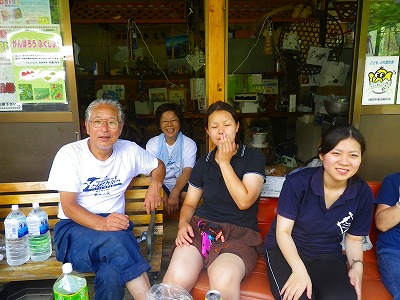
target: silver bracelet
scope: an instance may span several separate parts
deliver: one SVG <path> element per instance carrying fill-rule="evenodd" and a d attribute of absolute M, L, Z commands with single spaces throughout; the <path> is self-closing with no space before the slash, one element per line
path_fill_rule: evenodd
<path fill-rule="evenodd" d="M 399 209 L 400 209 L 400 201 L 396 203 L 396 207 Z"/>

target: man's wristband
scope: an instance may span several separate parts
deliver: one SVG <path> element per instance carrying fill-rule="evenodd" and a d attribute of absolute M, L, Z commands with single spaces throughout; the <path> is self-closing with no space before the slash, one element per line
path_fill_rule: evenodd
<path fill-rule="evenodd" d="M 361 263 L 363 266 L 364 267 L 363 261 L 358 259 L 356 260 L 352 259 L 353 263 L 352 261 L 350 268 L 352 268 L 355 263 Z"/>
<path fill-rule="evenodd" d="M 399 209 L 400 209 L 400 201 L 396 203 L 396 207 Z"/>

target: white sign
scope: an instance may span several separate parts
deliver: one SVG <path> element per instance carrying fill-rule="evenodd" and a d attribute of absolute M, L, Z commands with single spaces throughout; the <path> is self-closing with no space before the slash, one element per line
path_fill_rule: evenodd
<path fill-rule="evenodd" d="M 395 93 L 398 74 L 397 70 L 398 70 L 399 56 L 367 56 L 366 59 L 363 90 L 362 105 L 374 105 L 395 104 Z M 399 102 L 398 98 L 397 102 Z"/>
<path fill-rule="evenodd" d="M 11 61 L 7 60 L 3 61 L 0 60 L 0 111 L 13 110 L 18 110 L 15 105 L 17 101 L 17 94 L 12 65 Z"/>
<path fill-rule="evenodd" d="M 307 64 L 316 65 L 322 66 L 324 62 L 328 60 L 330 49 L 328 48 L 324 48 L 320 47 L 310 46 L 306 62 Z"/>
<path fill-rule="evenodd" d="M 398 78 L 397 89 L 397 93 L 396 104 L 400 104 L 400 75 Z"/>
<path fill-rule="evenodd" d="M 285 33 L 284 36 L 282 48 L 286 50 L 295 50 L 300 51 L 300 48 L 297 35 L 292 33 Z"/>
<path fill-rule="evenodd" d="M 266 176 L 266 181 L 263 185 L 263 187 L 261 193 L 261 197 L 272 197 L 276 198 L 280 196 L 280 193 L 284 182 L 286 178 L 285 177 L 277 176 Z"/>

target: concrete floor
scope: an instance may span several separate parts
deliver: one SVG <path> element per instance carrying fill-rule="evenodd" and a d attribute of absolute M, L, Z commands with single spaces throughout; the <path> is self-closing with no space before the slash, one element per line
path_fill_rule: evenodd
<path fill-rule="evenodd" d="M 171 250 L 175 243 L 176 235 L 177 237 L 178 222 L 178 218 L 174 218 L 170 219 L 165 219 L 164 224 L 163 245 L 163 255 L 161 271 L 157 279 L 159 279 L 154 283 L 158 283 L 161 282 L 164 275 L 168 267 L 170 258 Z"/>

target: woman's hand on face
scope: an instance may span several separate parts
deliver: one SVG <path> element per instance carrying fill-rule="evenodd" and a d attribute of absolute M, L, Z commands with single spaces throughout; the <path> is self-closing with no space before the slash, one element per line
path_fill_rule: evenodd
<path fill-rule="evenodd" d="M 306 273 L 300 272 L 293 272 L 289 277 L 287 281 L 283 287 L 281 291 L 282 299 L 285 300 L 296 300 L 300 298 L 302 294 L 306 291 L 308 299 L 311 299 L 312 289 L 312 283 L 310 278 L 307 272 Z"/>
<path fill-rule="evenodd" d="M 236 152 L 238 148 L 238 146 L 235 142 L 231 140 L 230 136 L 225 133 L 222 133 L 220 137 L 220 141 L 218 147 L 217 160 L 219 164 L 224 163 L 230 163 L 230 161 L 233 156 Z"/>
<path fill-rule="evenodd" d="M 185 223 L 181 224 L 181 222 L 178 226 L 178 231 L 176 241 L 176 246 L 181 247 L 185 245 L 188 246 L 193 242 L 192 238 L 194 237 L 194 234 L 192 226 L 188 223 Z"/>

